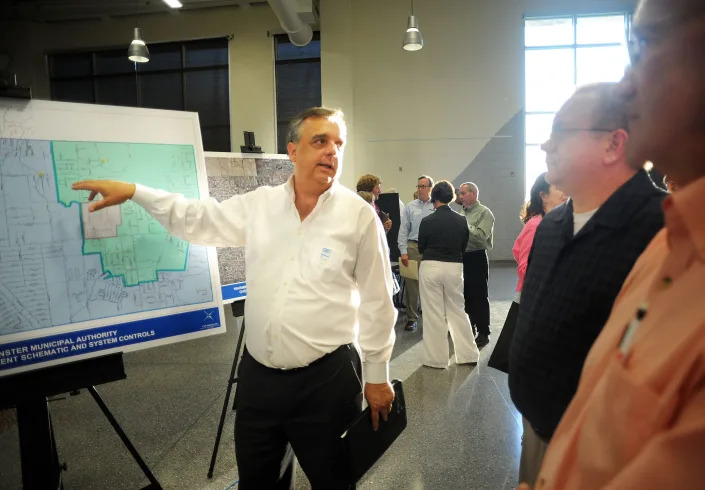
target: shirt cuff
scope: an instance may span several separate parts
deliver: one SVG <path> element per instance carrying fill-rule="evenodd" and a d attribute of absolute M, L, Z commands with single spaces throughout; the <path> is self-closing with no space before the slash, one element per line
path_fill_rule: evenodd
<path fill-rule="evenodd" d="M 375 363 L 363 362 L 363 378 L 366 383 L 378 384 L 382 383 L 389 382 L 389 363 Z"/>
<path fill-rule="evenodd" d="M 399 248 L 400 252 L 400 255 L 404 255 L 407 254 L 408 251 L 406 247 L 403 250 L 400 246 Z"/>
<path fill-rule="evenodd" d="M 131 199 L 133 201 L 137 204 L 143 207 L 148 203 L 153 201 L 157 197 L 158 191 L 149 187 L 139 184 L 135 184 L 135 191 Z"/>

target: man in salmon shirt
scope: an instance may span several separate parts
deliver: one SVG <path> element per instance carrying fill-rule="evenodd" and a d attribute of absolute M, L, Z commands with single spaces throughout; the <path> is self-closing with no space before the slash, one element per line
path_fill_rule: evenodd
<path fill-rule="evenodd" d="M 587 357 L 577 392 L 551 439 L 536 485 L 536 489 L 693 489 L 705 487 L 705 306 L 703 290 L 705 283 L 705 2 L 701 0 L 641 0 L 634 18 L 634 39 L 631 53 L 632 66 L 619 86 L 622 95 L 630 104 L 630 126 L 629 155 L 636 161 L 652 160 L 657 169 L 680 184 L 680 188 L 664 201 L 665 228 L 657 235 L 637 261 L 622 288 L 606 324 Z"/>

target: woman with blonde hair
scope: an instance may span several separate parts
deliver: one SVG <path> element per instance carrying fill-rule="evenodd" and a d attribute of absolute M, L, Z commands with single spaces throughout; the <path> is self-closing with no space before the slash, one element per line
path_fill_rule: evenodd
<path fill-rule="evenodd" d="M 372 194 L 373 200 L 371 204 L 374 208 L 383 225 L 386 232 L 388 233 L 392 226 L 392 222 L 388 214 L 381 211 L 376 202 L 381 192 L 381 178 L 371 174 L 366 174 L 359 178 L 356 187 L 357 192 L 367 192 Z"/>

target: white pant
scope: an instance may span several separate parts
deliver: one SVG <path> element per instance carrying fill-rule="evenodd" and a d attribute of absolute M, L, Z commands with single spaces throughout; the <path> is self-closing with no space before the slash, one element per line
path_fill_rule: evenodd
<path fill-rule="evenodd" d="M 519 483 L 526 482 L 533 488 L 538 478 L 544 457 L 547 449 L 548 443 L 542 440 L 535 432 L 528 421 L 522 416 L 523 430 L 519 472 Z"/>
<path fill-rule="evenodd" d="M 479 358 L 479 351 L 475 343 L 471 324 L 464 308 L 463 283 L 463 263 L 424 260 L 421 264 L 419 274 L 420 292 L 424 315 L 423 324 L 424 364 L 431 367 L 446 368 L 449 362 L 449 350 L 447 335 L 449 329 L 454 346 L 456 363 L 460 364 L 477 362 Z"/>

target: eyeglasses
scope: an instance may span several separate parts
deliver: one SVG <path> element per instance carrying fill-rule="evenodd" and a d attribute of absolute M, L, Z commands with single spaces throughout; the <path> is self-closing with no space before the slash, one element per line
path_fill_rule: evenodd
<path fill-rule="evenodd" d="M 638 64 L 643 57 L 646 50 L 650 47 L 657 44 L 662 41 L 664 37 L 672 33 L 684 24 L 693 20 L 699 19 L 705 15 L 704 3 L 698 12 L 684 12 L 679 15 L 675 15 L 659 23 L 637 27 L 630 32 L 629 41 L 627 45 L 630 62 L 632 66 Z"/>
<path fill-rule="evenodd" d="M 418 189 L 422 189 L 429 188 L 432 186 L 428 185 L 417 185 L 416 188 Z"/>
<path fill-rule="evenodd" d="M 646 40 L 638 37 L 633 34 L 627 45 L 630 66 L 634 66 L 638 64 L 642 57 L 645 50 L 650 43 Z"/>

